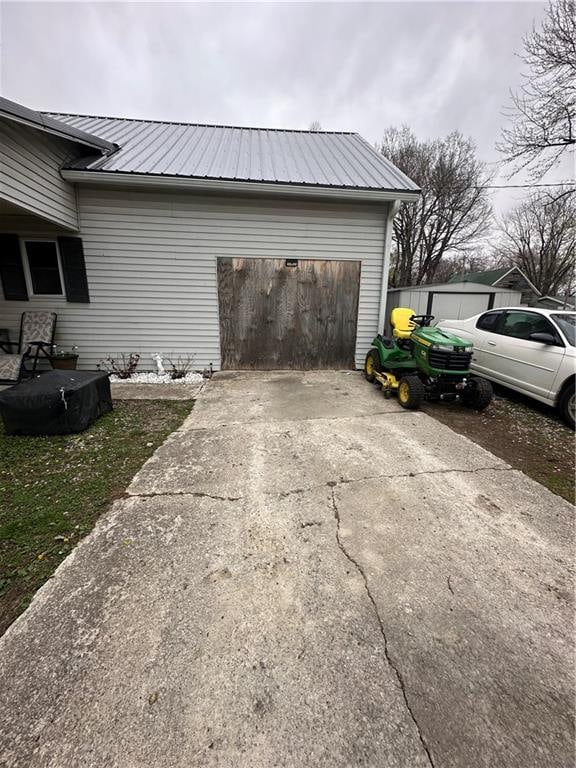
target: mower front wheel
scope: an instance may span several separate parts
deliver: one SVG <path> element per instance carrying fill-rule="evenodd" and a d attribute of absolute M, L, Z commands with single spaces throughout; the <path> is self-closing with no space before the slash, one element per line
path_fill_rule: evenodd
<path fill-rule="evenodd" d="M 365 361 L 364 370 L 365 377 L 368 382 L 373 383 L 375 380 L 375 374 L 380 372 L 380 366 L 379 353 L 377 349 L 373 348 L 368 351 Z"/>
<path fill-rule="evenodd" d="M 424 384 L 417 375 L 409 375 L 401 378 L 398 387 L 398 401 L 401 406 L 405 408 L 414 410 L 420 407 L 425 397 L 426 392 Z"/>
<path fill-rule="evenodd" d="M 462 394 L 462 401 L 464 405 L 478 411 L 483 411 L 491 402 L 493 398 L 493 390 L 489 381 L 479 377 L 473 377 L 469 380 L 468 385 Z"/>

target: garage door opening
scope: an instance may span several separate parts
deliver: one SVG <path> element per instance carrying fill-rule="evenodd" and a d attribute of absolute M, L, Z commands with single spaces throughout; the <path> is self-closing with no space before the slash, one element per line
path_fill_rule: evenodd
<path fill-rule="evenodd" d="M 353 369 L 356 335 L 361 265 L 359 261 L 218 258 L 218 283 L 222 368 L 226 370 L 323 369 Z"/>

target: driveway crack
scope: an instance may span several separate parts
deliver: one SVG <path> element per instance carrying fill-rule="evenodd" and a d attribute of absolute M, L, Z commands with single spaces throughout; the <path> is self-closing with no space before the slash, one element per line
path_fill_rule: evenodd
<path fill-rule="evenodd" d="M 485 466 L 469 469 L 450 468 L 434 470 L 425 470 L 413 472 L 391 474 L 389 473 L 370 475 L 357 478 L 349 478 L 341 477 L 337 480 L 331 480 L 312 485 L 305 487 L 299 487 L 282 491 L 266 491 L 265 496 L 277 496 L 284 498 L 293 495 L 299 495 L 323 488 L 327 486 L 332 487 L 336 486 L 354 484 L 364 482 L 369 480 L 405 478 L 414 477 L 423 475 L 446 474 L 454 473 L 461 474 L 473 474 L 485 471 L 515 471 L 513 467 L 500 465 L 498 466 Z"/>
<path fill-rule="evenodd" d="M 447 474 L 453 473 L 464 474 L 473 474 L 485 471 L 514 471 L 512 466 L 485 466 L 469 469 L 452 468 L 424 470 L 412 472 L 393 474 L 384 474 L 368 476 L 362 478 L 347 480 L 343 480 L 338 483 L 354 483 L 374 479 L 389 479 L 413 477 L 424 475 Z"/>
<path fill-rule="evenodd" d="M 395 674 L 404 699 L 405 705 L 417 731 L 422 747 L 425 752 L 431 767 L 434 768 L 434 762 L 422 731 L 410 704 L 407 694 L 404 680 L 401 672 L 390 656 L 386 632 L 374 597 L 371 592 L 366 574 L 362 566 L 347 550 L 342 542 L 340 531 L 341 522 L 339 510 L 335 495 L 336 482 L 328 482 L 331 492 L 331 499 L 334 517 L 336 522 L 336 539 L 338 547 L 347 559 L 355 568 L 362 578 L 365 590 L 372 605 L 377 620 L 384 645 L 384 653 L 388 664 Z"/>
<path fill-rule="evenodd" d="M 134 493 L 129 491 L 125 494 L 125 498 L 147 498 L 162 497 L 187 496 L 201 498 L 208 498 L 221 501 L 236 501 L 241 500 L 244 496 L 226 496 L 213 494 L 205 492 L 180 491 L 170 492 L 148 492 Z"/>

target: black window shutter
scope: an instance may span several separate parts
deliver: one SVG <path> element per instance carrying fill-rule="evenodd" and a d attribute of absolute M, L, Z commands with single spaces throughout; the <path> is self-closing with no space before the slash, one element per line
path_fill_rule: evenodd
<path fill-rule="evenodd" d="M 81 238 L 64 236 L 58 238 L 59 247 L 63 273 L 66 297 L 68 302 L 86 303 L 90 302 L 83 247 Z"/>
<path fill-rule="evenodd" d="M 28 295 L 21 254 L 19 239 L 17 235 L 11 234 L 0 234 L 0 275 L 5 299 L 15 301 L 24 301 L 28 300 Z"/>

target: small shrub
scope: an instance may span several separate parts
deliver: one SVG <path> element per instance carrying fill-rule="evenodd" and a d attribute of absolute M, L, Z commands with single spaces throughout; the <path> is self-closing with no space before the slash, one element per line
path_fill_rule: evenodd
<path fill-rule="evenodd" d="M 119 379 L 129 379 L 136 371 L 140 358 L 139 353 L 132 353 L 128 354 L 122 353 L 116 358 L 109 356 L 99 362 L 98 369 L 107 371 L 108 373 L 116 375 Z"/>
<path fill-rule="evenodd" d="M 167 372 L 173 380 L 183 378 L 191 371 L 195 356 L 192 353 L 187 355 L 180 355 L 174 360 L 170 358 L 165 358 L 168 365 Z"/>

